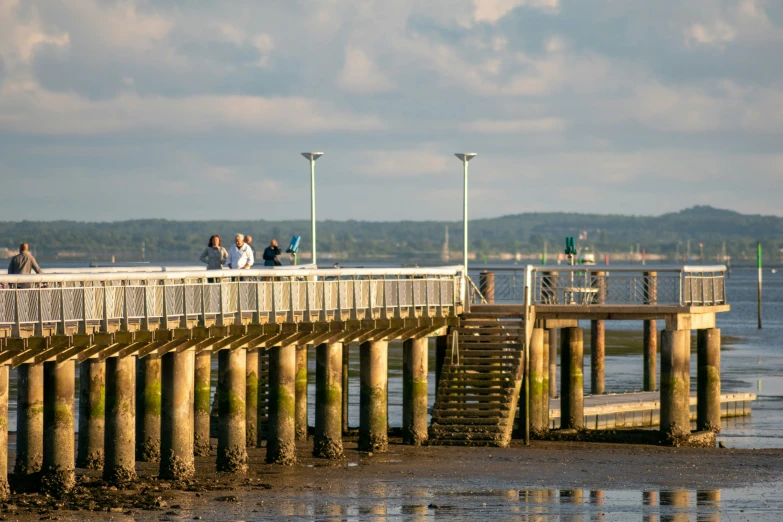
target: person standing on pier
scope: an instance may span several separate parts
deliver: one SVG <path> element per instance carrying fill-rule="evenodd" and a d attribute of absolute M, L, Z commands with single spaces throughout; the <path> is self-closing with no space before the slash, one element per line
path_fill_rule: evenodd
<path fill-rule="evenodd" d="M 281 251 L 278 246 L 278 243 L 276 239 L 272 239 L 269 246 L 263 251 L 264 266 L 281 266 L 282 264 L 279 258 Z"/>
<path fill-rule="evenodd" d="M 207 264 L 207 270 L 221 270 L 225 264 L 228 258 L 228 252 L 222 247 L 220 237 L 216 235 L 211 236 L 207 247 L 200 257 L 200 261 Z"/>
<path fill-rule="evenodd" d="M 39 275 L 43 272 L 37 263 L 33 255 L 29 251 L 29 247 L 27 243 L 21 243 L 19 249 L 19 254 L 12 258 L 8 268 L 8 274 L 24 275 L 31 274 L 33 270 Z"/>
<path fill-rule="evenodd" d="M 229 269 L 249 269 L 254 263 L 253 251 L 249 245 L 245 243 L 243 234 L 236 234 L 235 239 L 235 243 L 228 252 L 228 265 Z"/>
<path fill-rule="evenodd" d="M 249 246 L 253 253 L 254 259 L 256 256 L 256 250 L 252 243 L 253 239 L 251 235 L 245 234 L 245 243 Z"/>

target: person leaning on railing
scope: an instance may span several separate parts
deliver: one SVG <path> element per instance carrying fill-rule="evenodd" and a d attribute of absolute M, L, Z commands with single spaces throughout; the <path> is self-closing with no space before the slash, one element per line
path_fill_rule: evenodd
<path fill-rule="evenodd" d="M 200 261 L 207 264 L 207 270 L 221 270 L 226 262 L 228 257 L 228 253 L 221 245 L 221 241 L 219 235 L 214 235 L 210 237 L 207 247 L 200 257 Z"/>
<path fill-rule="evenodd" d="M 8 275 L 24 275 L 31 274 L 34 270 L 37 274 L 41 274 L 42 272 L 34 257 L 29 251 L 29 247 L 27 243 L 21 243 L 19 249 L 19 254 L 12 258 L 8 268 Z M 17 288 L 30 288 L 32 284 L 26 283 L 17 284 Z"/>

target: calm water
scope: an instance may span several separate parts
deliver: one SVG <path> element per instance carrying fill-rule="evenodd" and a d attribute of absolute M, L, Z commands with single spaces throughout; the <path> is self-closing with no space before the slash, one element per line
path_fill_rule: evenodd
<path fill-rule="evenodd" d="M 718 324 L 724 336 L 730 336 L 739 340 L 722 349 L 722 387 L 723 391 L 754 392 L 758 394 L 751 417 L 725 421 L 723 430 L 719 437 L 731 447 L 744 448 L 762 448 L 783 447 L 783 273 L 772 274 L 768 269 L 764 274 L 763 329 L 758 330 L 756 320 L 756 269 L 733 269 L 727 284 L 727 296 L 732 308 L 731 312 L 718 315 Z M 638 353 L 606 356 L 606 389 L 609 394 L 641 389 L 642 373 L 642 358 L 640 348 Z M 391 343 L 389 355 L 389 418 L 391 426 L 400 426 L 402 417 L 402 343 Z M 352 344 L 350 348 L 350 424 L 357 427 L 359 418 L 359 360 L 358 345 Z M 310 424 L 314 425 L 315 377 L 315 354 L 312 347 L 309 351 L 310 380 L 309 393 Z M 611 330 L 641 330 L 641 321 L 607 322 L 608 335 L 611 339 Z M 434 401 L 435 388 L 434 377 L 434 341 L 430 350 L 430 406 Z M 16 401 L 10 400 L 10 430 L 16 430 Z M 692 382 L 695 391 L 696 361 L 693 353 L 691 362 Z M 11 397 L 15 397 L 16 371 L 11 371 Z M 589 376 L 589 349 L 586 348 L 585 367 Z M 589 328 L 589 323 L 583 323 L 583 328 Z"/>

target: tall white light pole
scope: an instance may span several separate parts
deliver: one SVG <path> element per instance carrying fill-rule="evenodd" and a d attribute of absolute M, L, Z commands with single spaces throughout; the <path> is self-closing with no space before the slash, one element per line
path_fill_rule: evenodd
<path fill-rule="evenodd" d="M 464 171 L 464 189 L 463 212 L 463 261 L 466 278 L 468 271 L 468 162 L 476 156 L 476 153 L 456 153 L 455 156 L 459 158 L 463 163 Z"/>
<path fill-rule="evenodd" d="M 316 228 L 315 205 L 315 173 L 314 166 L 317 159 L 325 153 L 321 152 L 302 152 L 302 156 L 309 160 L 310 164 L 311 192 L 311 223 L 312 257 L 312 263 L 317 264 L 316 253 Z"/>

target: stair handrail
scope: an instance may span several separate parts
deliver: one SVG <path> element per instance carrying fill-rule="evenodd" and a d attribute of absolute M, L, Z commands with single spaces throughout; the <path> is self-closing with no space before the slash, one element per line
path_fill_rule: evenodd
<path fill-rule="evenodd" d="M 458 337 L 458 333 L 455 329 L 452 333 L 452 343 L 451 360 L 451 364 L 454 365 L 459 366 L 459 358 Z M 454 361 L 456 357 L 456 362 Z"/>
<path fill-rule="evenodd" d="M 481 292 L 479 288 L 475 284 L 469 276 L 465 276 L 468 281 L 472 289 L 474 295 L 478 295 L 482 304 L 487 304 L 487 300 Z"/>

